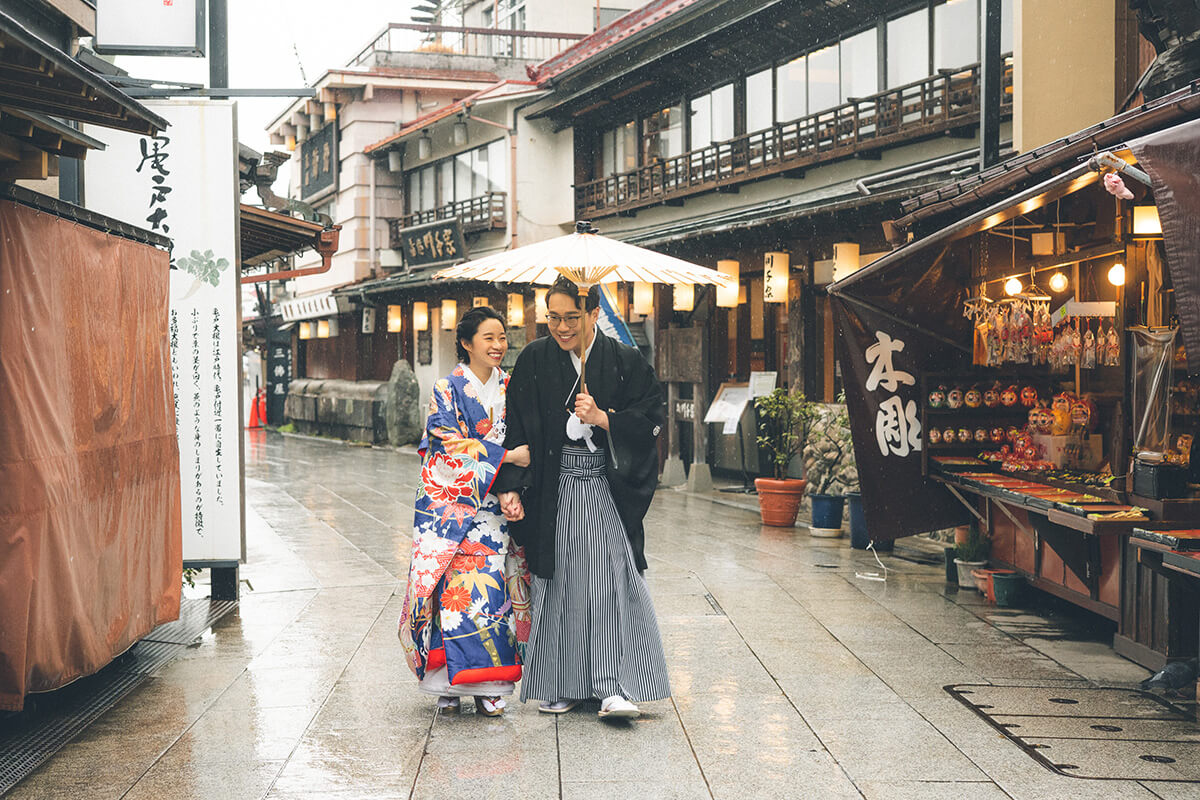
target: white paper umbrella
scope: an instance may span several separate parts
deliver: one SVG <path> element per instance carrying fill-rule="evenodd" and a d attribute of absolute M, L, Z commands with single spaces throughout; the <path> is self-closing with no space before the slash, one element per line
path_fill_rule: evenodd
<path fill-rule="evenodd" d="M 699 284 L 729 287 L 735 284 L 735 280 L 712 269 L 600 235 L 591 231 L 587 223 L 578 223 L 574 233 L 510 250 L 441 270 L 435 274 L 435 278 L 451 278 L 497 282 L 551 285 L 561 274 L 577 284 L 582 295 L 598 283 L 621 282 L 638 282 L 672 284 Z M 581 382 L 583 386 L 583 343 L 587 336 L 580 339 Z"/>

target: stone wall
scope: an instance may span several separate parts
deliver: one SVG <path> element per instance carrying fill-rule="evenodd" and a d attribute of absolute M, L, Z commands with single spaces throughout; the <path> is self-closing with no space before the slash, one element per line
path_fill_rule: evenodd
<path fill-rule="evenodd" d="M 425 418 L 418 385 L 411 368 L 405 360 L 397 360 L 388 382 L 301 378 L 291 381 L 285 405 L 285 418 L 299 432 L 374 444 L 389 443 L 396 446 L 418 443 L 421 437 Z"/>
<path fill-rule="evenodd" d="M 387 442 L 387 433 L 384 412 L 386 383 L 338 380 L 302 379 L 291 381 L 285 405 L 285 416 L 298 432 L 315 435 L 321 435 L 373 444 Z"/>
<path fill-rule="evenodd" d="M 858 491 L 858 473 L 853 452 L 849 427 L 845 423 L 846 406 L 838 404 L 822 404 L 820 408 L 821 419 L 814 425 L 803 452 L 804 473 L 809 485 L 806 494 L 826 494 L 841 495 L 848 491 Z"/>

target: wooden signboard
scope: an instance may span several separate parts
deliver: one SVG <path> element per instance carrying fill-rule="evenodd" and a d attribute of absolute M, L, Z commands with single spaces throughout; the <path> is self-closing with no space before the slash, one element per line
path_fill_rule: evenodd
<path fill-rule="evenodd" d="M 656 340 L 656 372 L 661 382 L 700 383 L 704 382 L 703 328 L 676 328 L 659 331 Z"/>

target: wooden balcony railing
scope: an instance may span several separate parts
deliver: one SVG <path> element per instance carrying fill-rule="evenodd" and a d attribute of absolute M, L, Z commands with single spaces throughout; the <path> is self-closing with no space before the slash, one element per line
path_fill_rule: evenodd
<path fill-rule="evenodd" d="M 576 217 L 589 219 L 638 209 L 783 173 L 795 173 L 804 168 L 905 143 L 978 124 L 980 112 L 980 66 L 976 64 L 866 97 L 856 98 L 840 106 L 642 166 L 635 170 L 575 185 Z M 1001 116 L 1012 116 L 1012 61 L 1008 55 L 1002 83 Z"/>
<path fill-rule="evenodd" d="M 485 194 L 424 211 L 413 212 L 402 217 L 389 219 L 390 246 L 394 249 L 399 247 L 399 231 L 412 226 L 459 217 L 464 234 L 504 228 L 506 223 L 506 192 L 490 192 Z"/>

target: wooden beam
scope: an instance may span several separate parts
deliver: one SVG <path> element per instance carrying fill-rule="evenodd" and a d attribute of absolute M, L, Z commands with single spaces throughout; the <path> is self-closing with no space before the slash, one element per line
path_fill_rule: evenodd
<path fill-rule="evenodd" d="M 21 160 L 22 148 L 22 143 L 19 141 L 7 135 L 0 133 L 0 161 L 15 162 Z"/>
<path fill-rule="evenodd" d="M 20 160 L 14 163 L 7 164 L 0 168 L 0 180 L 8 181 L 25 180 L 44 180 L 50 176 L 49 163 L 50 156 L 45 151 L 30 150 L 23 154 Z"/>

